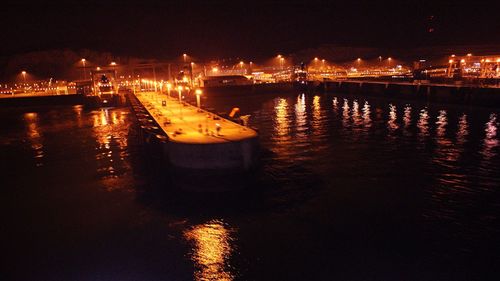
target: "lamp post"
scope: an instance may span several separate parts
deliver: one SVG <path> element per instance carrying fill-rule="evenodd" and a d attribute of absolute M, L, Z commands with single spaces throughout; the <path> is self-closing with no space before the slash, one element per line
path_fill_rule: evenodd
<path fill-rule="evenodd" d="M 170 94 L 171 86 L 172 86 L 168 81 L 166 85 L 167 87 L 167 93 L 169 98 L 170 98 Z"/>
<path fill-rule="evenodd" d="M 179 105 L 180 114 L 180 118 L 181 120 L 183 119 L 182 114 L 182 92 L 183 88 L 184 87 L 180 86 L 178 88 Z"/>
<path fill-rule="evenodd" d="M 193 73 L 194 65 L 195 65 L 194 62 L 191 62 L 190 65 L 190 73 L 191 87 L 194 87 Z"/>
<path fill-rule="evenodd" d="M 116 80 L 117 72 L 116 68 L 117 64 L 117 63 L 113 61 L 113 62 L 110 63 L 111 68 L 112 66 L 113 73 L 115 77 Z"/>
<path fill-rule="evenodd" d="M 86 59 L 84 58 L 81 59 L 83 66 L 83 79 L 86 80 L 86 66 L 85 62 L 86 64 Z"/>
<path fill-rule="evenodd" d="M 183 60 L 185 64 L 186 62 L 187 55 L 185 52 L 183 55 Z"/>
<path fill-rule="evenodd" d="M 23 77 L 23 84 L 24 92 L 26 92 L 26 71 L 22 71 L 21 73 Z"/>
<path fill-rule="evenodd" d="M 196 95 L 197 106 L 199 111 L 201 110 L 200 103 L 200 97 L 202 93 L 202 90 L 200 89 L 196 89 L 195 93 Z"/>

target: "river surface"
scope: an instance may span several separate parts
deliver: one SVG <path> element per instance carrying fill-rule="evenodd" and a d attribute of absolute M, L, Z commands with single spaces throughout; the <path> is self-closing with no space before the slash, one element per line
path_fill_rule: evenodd
<path fill-rule="evenodd" d="M 185 192 L 176 188 L 176 175 L 165 169 L 155 150 L 141 144 L 140 135 L 131 112 L 128 108 L 87 109 L 81 106 L 0 108 L 0 162 L 2 257 L 0 280 L 487 280 L 498 280 L 500 257 L 500 175 L 499 110 L 326 94 L 287 93 L 283 94 L 239 97 L 205 97 L 201 103 L 218 111 L 228 112 L 236 105 L 242 114 L 250 114 L 250 125 L 259 129 L 262 152 L 260 167 L 247 178 L 227 177 L 239 192 L 207 194 Z M 208 183 L 190 182 L 201 187 Z"/>

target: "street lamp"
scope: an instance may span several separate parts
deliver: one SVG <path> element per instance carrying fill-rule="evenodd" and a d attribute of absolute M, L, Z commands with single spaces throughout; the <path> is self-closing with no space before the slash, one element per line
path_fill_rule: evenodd
<path fill-rule="evenodd" d="M 26 92 L 26 71 L 22 71 L 21 73 L 23 77 L 23 82 L 24 84 L 23 83 L 24 88 L 24 92 Z"/>
<path fill-rule="evenodd" d="M 170 91 L 172 86 L 168 81 L 166 85 L 167 87 L 167 91 L 169 99 L 170 97 Z"/>
<path fill-rule="evenodd" d="M 183 60 L 185 64 L 186 62 L 187 55 L 185 52 L 183 55 Z"/>
<path fill-rule="evenodd" d="M 86 66 L 85 62 L 86 64 L 86 59 L 84 58 L 81 59 L 83 66 L 83 79 L 86 80 Z"/>
<path fill-rule="evenodd" d="M 202 90 L 200 89 L 196 89 L 195 94 L 196 94 L 196 98 L 198 110 L 202 109 L 200 107 L 200 97 L 202 93 Z"/>
<path fill-rule="evenodd" d="M 183 88 L 184 87 L 180 86 L 176 89 L 178 89 L 179 102 L 180 118 L 180 119 L 184 119 L 182 117 L 182 92 Z"/>
<path fill-rule="evenodd" d="M 178 95 L 179 101 L 181 104 L 181 98 L 183 87 L 182 86 L 178 86 L 177 91 L 178 89 Z"/>

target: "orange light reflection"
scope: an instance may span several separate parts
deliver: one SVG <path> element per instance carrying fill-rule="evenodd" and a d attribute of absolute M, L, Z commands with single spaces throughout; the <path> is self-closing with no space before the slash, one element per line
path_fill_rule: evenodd
<path fill-rule="evenodd" d="M 228 262 L 228 259 L 233 249 L 232 250 L 230 231 L 226 225 L 221 220 L 213 220 L 208 223 L 197 225 L 185 232 L 184 235 L 186 239 L 194 243 L 191 259 L 195 264 L 196 270 L 194 274 L 195 280 L 217 280 L 228 281 L 233 280 L 234 276 L 228 269 L 230 266 Z"/>

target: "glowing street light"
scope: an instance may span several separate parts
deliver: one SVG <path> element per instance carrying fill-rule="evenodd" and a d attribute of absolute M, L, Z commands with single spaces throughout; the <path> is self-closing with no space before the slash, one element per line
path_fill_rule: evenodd
<path fill-rule="evenodd" d="M 243 68 L 244 63 L 245 62 L 241 61 L 238 63 L 240 64 L 240 68 Z"/>
<path fill-rule="evenodd" d="M 200 97 L 202 94 L 202 90 L 200 89 L 196 89 L 195 93 L 196 95 L 197 106 L 199 110 L 201 109 L 200 106 Z"/>
<path fill-rule="evenodd" d="M 117 65 L 116 62 L 111 62 L 110 65 L 112 66 L 116 66 Z"/>
<path fill-rule="evenodd" d="M 172 85 L 168 82 L 166 84 L 167 88 L 167 92 L 169 99 L 170 97 L 170 93 Z"/>
<path fill-rule="evenodd" d="M 183 87 L 182 86 L 178 86 L 177 90 L 178 90 L 179 103 L 180 101 L 181 103 L 182 96 L 181 98 Z"/>
<path fill-rule="evenodd" d="M 21 73 L 23 77 L 24 87 L 24 92 L 26 92 L 26 73 L 27 75 L 26 71 L 23 70 Z"/>
<path fill-rule="evenodd" d="M 182 86 L 178 86 L 178 90 L 179 104 L 180 117 L 181 121 L 183 119 L 182 112 L 182 92 L 183 88 Z"/>
<path fill-rule="evenodd" d="M 86 64 L 86 59 L 84 58 L 82 58 L 81 61 L 83 65 L 83 79 L 86 80 L 86 66 L 85 62 Z"/>
<path fill-rule="evenodd" d="M 185 64 L 186 62 L 187 55 L 185 52 L 183 55 L 183 60 Z"/>

